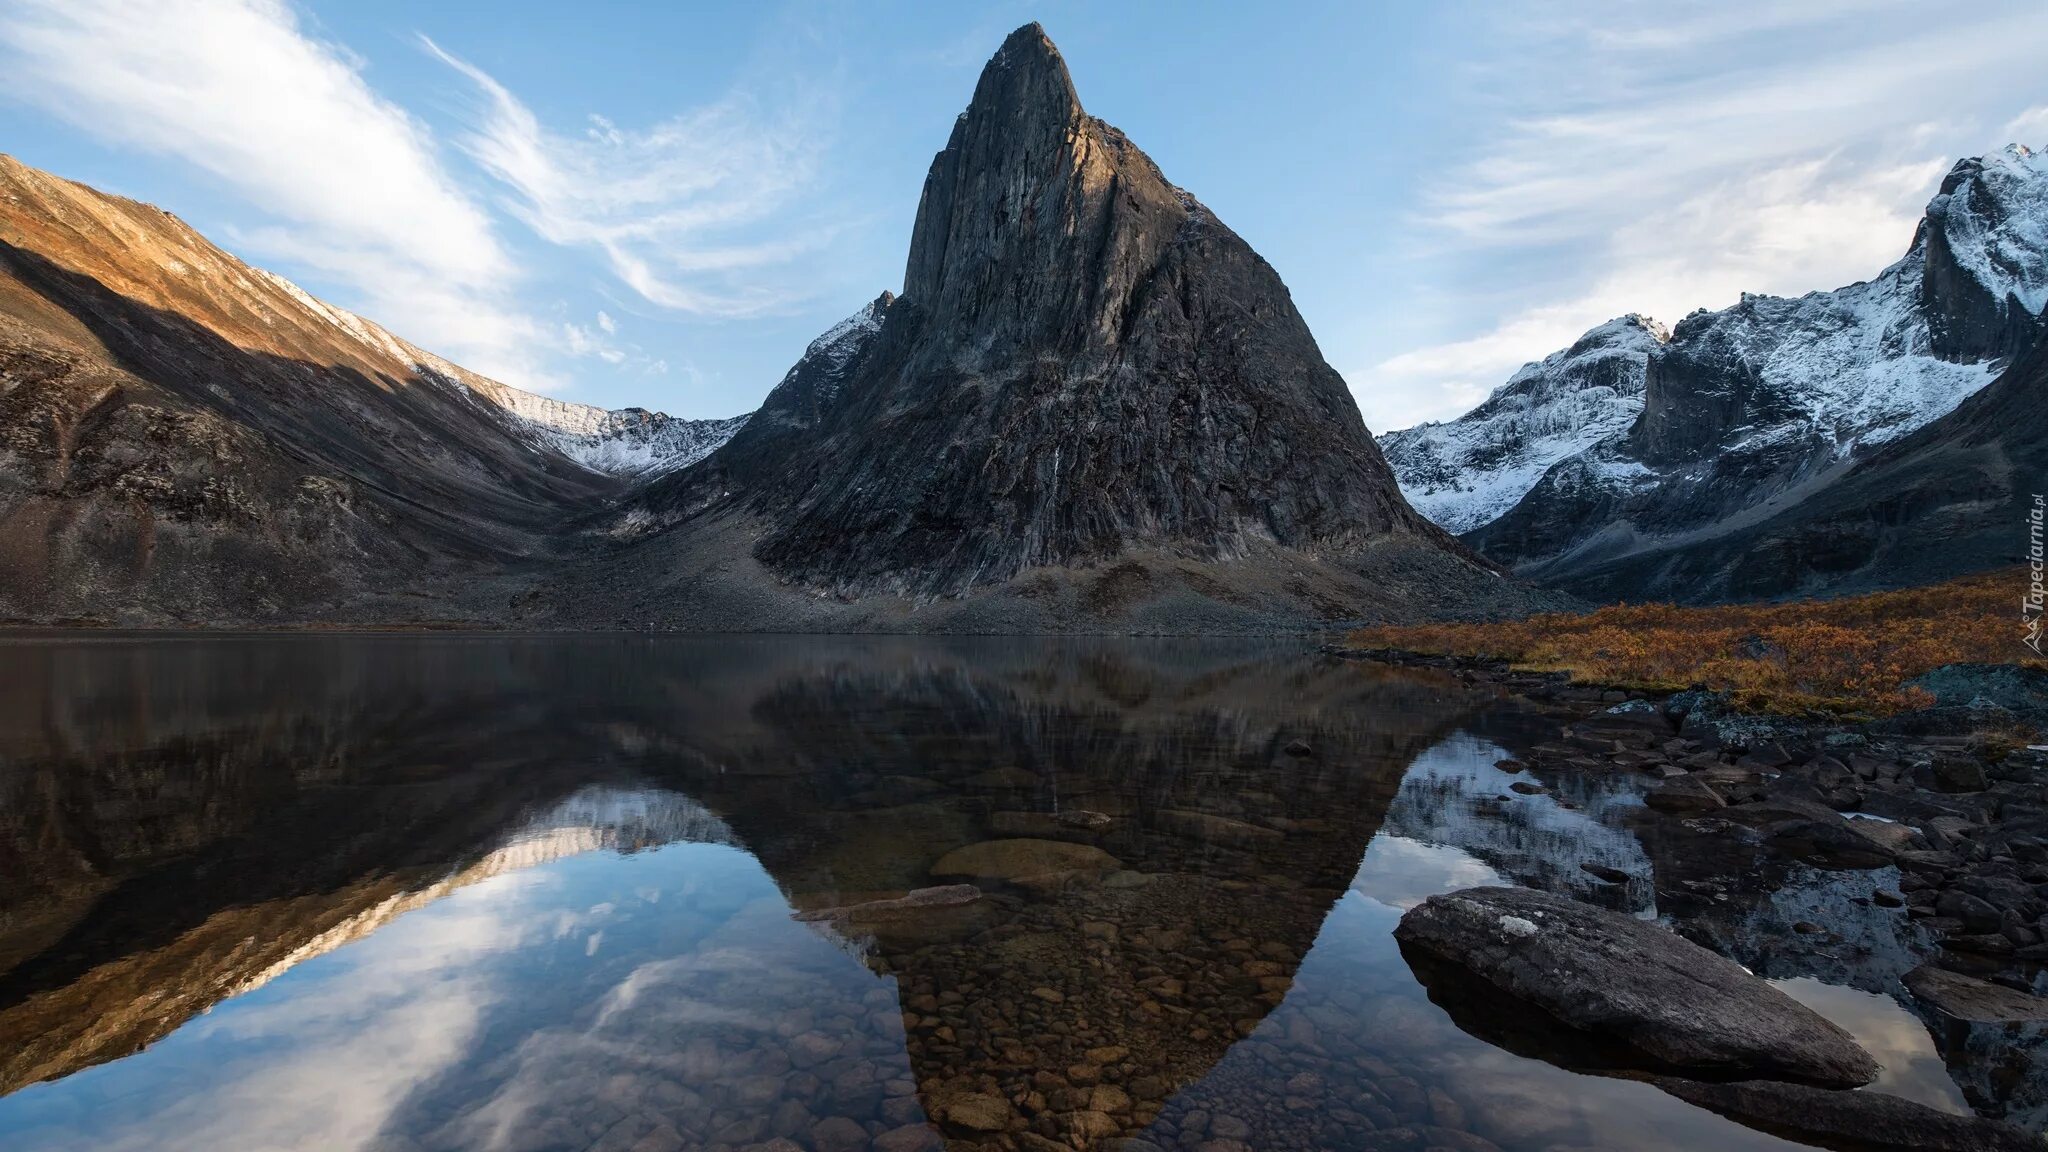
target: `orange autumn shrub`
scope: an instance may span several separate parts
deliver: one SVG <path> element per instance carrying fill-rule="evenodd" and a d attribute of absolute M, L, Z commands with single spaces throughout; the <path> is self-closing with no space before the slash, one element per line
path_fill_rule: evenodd
<path fill-rule="evenodd" d="M 1352 634 L 1357 646 L 1504 661 L 1522 670 L 1565 671 L 1577 682 L 1662 691 L 1701 687 L 1728 692 L 1739 707 L 1762 711 L 1820 711 L 1844 714 L 1886 714 L 1926 705 L 1926 694 L 1904 682 L 1949 662 L 2045 663 L 2021 643 L 2020 599 L 2027 582 L 2022 570 L 2005 570 L 1925 587 L 1829 600 L 1690 608 L 1666 604 L 1616 605 L 1581 614 L 1545 614 L 1514 621 L 1371 627 Z"/>

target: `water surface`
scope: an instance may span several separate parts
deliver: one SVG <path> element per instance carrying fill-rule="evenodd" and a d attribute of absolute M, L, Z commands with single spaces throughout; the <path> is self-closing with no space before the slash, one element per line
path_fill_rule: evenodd
<path fill-rule="evenodd" d="M 1401 912 L 1432 893 L 1486 882 L 1541 885 L 1650 917 L 1679 850 L 1643 829 L 1639 781 L 1616 775 L 1562 780 L 1526 796 L 1495 762 L 1555 731 L 1557 722 L 1442 676 L 1340 663 L 1291 645 L 1166 642 L 436 637 L 0 640 L 0 1143 L 11 1149 L 882 1149 L 959 1146 L 1086 1147 L 1129 1136 L 1170 1148 L 1766 1149 L 1795 1147 L 1626 1080 L 1579 1074 L 1465 1034 L 1414 980 L 1389 935 Z M 1879 1088 L 1955 1112 L 1968 1107 L 1920 1022 L 1887 993 L 1925 947 L 1904 918 L 1868 909 L 1885 873 L 1800 874 L 1733 903 L 1716 943 L 1857 1034 L 1886 1067 Z M 957 849 L 1018 838 L 1074 845 L 959 904 L 843 911 L 961 878 L 933 873 Z M 1828 941 L 1786 945 L 1790 921 L 1828 907 L 1845 927 Z"/>

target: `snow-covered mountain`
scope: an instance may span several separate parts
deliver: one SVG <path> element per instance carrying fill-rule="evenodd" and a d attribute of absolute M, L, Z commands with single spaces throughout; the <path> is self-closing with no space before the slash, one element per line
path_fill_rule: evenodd
<path fill-rule="evenodd" d="M 1662 324 L 1633 313 L 1593 328 L 1567 349 L 1524 366 L 1481 405 L 1457 420 L 1423 425 L 1381 435 L 1377 440 L 1412 506 L 1452 532 L 1464 532 L 1491 521 L 1513 506 L 1553 465 L 1629 428 L 1641 410 L 1646 368 L 1651 352 L 1670 339 Z"/>
<path fill-rule="evenodd" d="M 2040 338 L 2048 295 L 2048 157 L 2016 145 L 1955 165 L 1930 203 L 1905 256 L 1871 280 L 1795 298 L 1748 295 L 1727 310 L 1693 313 L 1662 340 L 1651 322 L 1626 318 L 1597 327 L 1571 348 L 1526 367 L 1474 411 L 1455 421 L 1387 434 L 1380 439 L 1409 500 L 1494 558 L 1540 578 L 1564 582 L 1618 557 L 1681 546 L 1789 507 L 1831 483 L 1856 459 L 1944 417 Z"/>
<path fill-rule="evenodd" d="M 555 399 L 499 385 L 492 387 L 472 387 L 500 406 L 532 440 L 558 451 L 595 472 L 638 478 L 654 477 L 698 462 L 732 437 L 749 417 L 691 420 L 638 408 L 613 410 Z"/>

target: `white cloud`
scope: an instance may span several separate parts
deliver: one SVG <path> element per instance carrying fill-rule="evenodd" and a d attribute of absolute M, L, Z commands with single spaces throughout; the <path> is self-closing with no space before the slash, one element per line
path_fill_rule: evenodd
<path fill-rule="evenodd" d="M 1414 259 L 1460 269 L 1447 294 L 1471 314 L 1448 325 L 1450 338 L 1406 349 L 1349 375 L 1373 429 L 1456 416 L 1481 399 L 1520 365 L 1567 345 L 1589 327 L 1630 311 L 1672 323 L 1697 307 L 1725 307 L 1743 291 L 1795 295 L 1870 277 L 1905 251 L 1923 203 L 1950 162 L 2048 127 L 2048 108 L 2004 124 L 2033 70 L 2033 49 L 2048 33 L 2048 8 L 1993 3 L 1975 16 L 1931 24 L 1909 7 L 1883 0 L 1837 0 L 1765 11 L 1713 8 L 1648 10 L 1632 4 L 1540 6 L 1504 24 L 1496 65 L 1473 82 L 1490 93 L 1496 125 L 1467 161 L 1446 168 L 1420 189 Z"/>
<path fill-rule="evenodd" d="M 484 99 L 475 128 L 460 141 L 464 149 L 511 193 L 510 211 L 552 244 L 595 248 L 625 285 L 657 306 L 701 316 L 736 317 L 777 310 L 793 302 L 795 278 L 783 265 L 821 243 L 830 229 L 788 219 L 793 200 L 812 178 L 816 149 L 810 133 L 794 114 L 770 115 L 739 94 L 642 131 L 623 128 L 594 114 L 582 135 L 565 135 L 545 128 L 529 107 L 488 73 L 421 37 L 428 50 L 472 81 Z M 751 228 L 774 219 L 771 236 L 748 235 Z"/>
<path fill-rule="evenodd" d="M 1376 379 L 1422 392 L 1417 420 L 1457 414 L 1478 403 L 1522 364 L 1570 344 L 1592 325 L 1633 311 L 1672 323 L 1698 307 L 1725 307 L 1746 291 L 1790 296 L 1867 278 L 1902 255 L 1912 236 L 1918 209 L 1947 166 L 1941 161 L 1897 165 L 1879 170 L 1832 157 L 1791 163 L 1701 190 L 1660 212 L 1645 210 L 1606 240 L 1597 278 L 1566 298 L 1523 306 L 1475 337 L 1404 352 L 1375 366 Z"/>
<path fill-rule="evenodd" d="M 314 39 L 281 0 L 17 0 L 0 19 L 0 76 L 10 96 L 38 106 L 109 143 L 178 158 L 203 169 L 278 222 L 231 234 L 261 259 L 281 259 L 316 270 L 353 291 L 342 302 L 471 367 L 516 383 L 546 385 L 539 357 L 548 333 L 513 306 L 506 289 L 519 272 L 484 213 L 441 168 L 428 129 L 366 84 L 362 62 L 343 47 Z"/>
<path fill-rule="evenodd" d="M 606 343 L 599 333 L 594 333 L 588 328 L 572 323 L 566 323 L 561 326 L 562 341 L 566 351 L 572 356 L 596 356 L 611 363 L 624 362 L 624 353 Z"/>
<path fill-rule="evenodd" d="M 2048 144 L 2048 104 L 2028 110 L 2008 123 L 2001 134 L 2009 142 L 2023 143 L 2038 149 Z"/>
<path fill-rule="evenodd" d="M 596 313 L 596 319 L 600 329 L 609 334 L 614 334 L 618 331 L 616 321 L 607 313 L 601 310 Z"/>

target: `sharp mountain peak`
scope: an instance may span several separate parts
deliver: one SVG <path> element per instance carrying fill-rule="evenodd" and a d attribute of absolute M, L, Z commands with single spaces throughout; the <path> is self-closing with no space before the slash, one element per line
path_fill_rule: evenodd
<path fill-rule="evenodd" d="M 750 419 L 703 423 L 595 409 L 523 393 L 467 372 L 232 258 L 162 212 L 1 163 L 0 251 L 0 375 L 31 381 L 0 393 L 0 425 L 22 431 L 0 461 L 1 618 L 96 616 L 136 623 L 452 619 L 546 625 L 867 631 L 1270 630 L 1346 618 L 1416 616 L 1426 604 L 1500 604 L 1522 594 L 1404 502 L 1341 377 L 1327 365 L 1274 268 L 1166 177 L 1123 133 L 1084 112 L 1064 60 L 1037 24 L 1015 31 L 988 63 L 928 173 L 909 246 L 902 298 L 883 293 L 818 339 Z"/>

